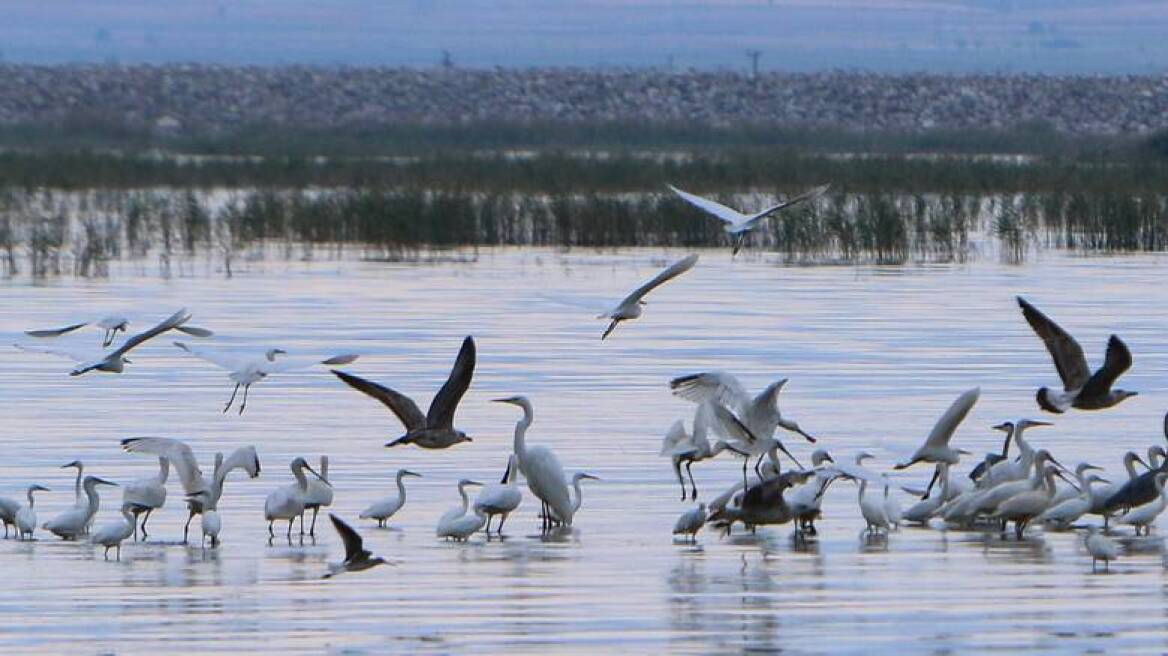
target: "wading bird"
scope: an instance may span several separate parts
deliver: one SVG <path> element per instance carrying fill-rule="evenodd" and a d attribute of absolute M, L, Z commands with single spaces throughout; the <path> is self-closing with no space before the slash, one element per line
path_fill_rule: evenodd
<path fill-rule="evenodd" d="M 610 335 L 620 322 L 639 318 L 642 313 L 642 306 L 647 304 L 643 299 L 647 294 L 657 287 L 690 270 L 698 260 L 698 254 L 692 254 L 668 266 L 652 279 L 636 289 L 623 299 L 612 309 L 597 316 L 596 319 L 609 319 L 610 323 L 601 336 L 602 341 Z"/>
<path fill-rule="evenodd" d="M 783 524 L 794 520 L 794 513 L 784 497 L 785 490 L 805 482 L 813 475 L 811 471 L 789 471 L 774 477 L 766 479 L 750 487 L 742 494 L 741 501 L 738 506 L 728 505 L 709 514 L 706 522 L 723 529 L 728 533 L 734 522 L 740 522 L 750 529 L 758 526 Z"/>
<path fill-rule="evenodd" d="M 543 531 L 549 530 L 552 519 L 558 520 L 567 526 L 571 526 L 574 510 L 565 473 L 560 461 L 552 450 L 544 446 L 527 446 L 525 436 L 534 419 L 533 407 L 528 399 L 522 395 L 493 400 L 497 402 L 510 404 L 522 408 L 524 415 L 516 424 L 514 435 L 513 451 L 518 460 L 519 469 L 527 480 L 528 488 L 542 503 Z"/>
<path fill-rule="evenodd" d="M 895 465 L 894 469 L 899 470 L 907 468 L 918 462 L 941 463 L 956 465 L 959 461 L 961 455 L 970 455 L 968 451 L 953 448 L 948 446 L 955 431 L 978 400 L 980 393 L 980 388 L 975 387 L 961 394 L 951 405 L 933 427 L 924 444 L 920 447 L 906 460 Z M 921 498 L 927 497 L 941 472 L 938 468 Z"/>
<path fill-rule="evenodd" d="M 90 543 L 104 547 L 104 558 L 108 560 L 108 553 L 111 548 L 116 549 L 116 559 L 120 561 L 120 544 L 132 535 L 136 522 L 136 517 L 128 505 L 123 505 L 120 511 L 123 518 L 114 520 L 95 529 L 90 537 Z"/>
<path fill-rule="evenodd" d="M 1116 523 L 1134 526 L 1137 537 L 1141 532 L 1141 528 L 1145 535 L 1149 534 L 1151 525 L 1156 519 L 1168 506 L 1168 492 L 1165 488 L 1165 480 L 1168 479 L 1168 474 L 1161 472 L 1155 474 L 1154 482 L 1159 494 L 1155 500 L 1135 507 L 1116 518 Z M 30 492 L 30 504 L 31 502 L 31 490 Z"/>
<path fill-rule="evenodd" d="M 461 500 L 461 506 L 449 510 L 440 518 L 436 528 L 436 536 L 459 541 L 464 541 L 485 525 L 486 517 L 481 508 L 476 508 L 472 514 L 467 514 L 469 499 L 465 488 L 469 486 L 481 486 L 481 483 L 467 479 L 461 479 L 458 484 L 458 490 Z"/>
<path fill-rule="evenodd" d="M 765 219 L 782 210 L 819 197 L 829 189 L 830 185 L 822 185 L 752 214 L 744 214 L 712 200 L 686 192 L 668 184 L 671 191 L 688 203 L 723 222 L 725 231 L 733 238 L 732 254 L 736 254 L 742 247 L 746 234 L 759 226 Z"/>
<path fill-rule="evenodd" d="M 167 492 L 165 485 L 168 479 L 170 467 L 169 459 L 164 456 L 159 456 L 159 473 L 154 476 L 138 479 L 128 484 L 123 487 L 123 506 L 129 506 L 135 517 L 134 537 L 137 541 L 138 525 L 137 518 L 144 513 L 141 522 L 142 540 L 147 538 L 146 524 L 153 511 L 163 506 L 166 500 Z"/>
<path fill-rule="evenodd" d="M 499 483 L 484 486 L 477 496 L 474 504 L 475 508 L 483 511 L 487 518 L 485 529 L 486 534 L 490 537 L 490 523 L 492 518 L 497 515 L 501 516 L 497 529 L 497 534 L 502 536 L 502 528 L 508 516 L 521 504 L 522 494 L 516 482 L 518 471 L 518 458 L 513 452 L 509 457 L 503 477 Z"/>
<path fill-rule="evenodd" d="M 1046 387 L 1040 388 L 1035 395 L 1041 409 L 1054 413 L 1062 413 L 1071 408 L 1094 410 L 1109 408 L 1139 393 L 1111 387 L 1115 382 L 1132 364 L 1132 355 L 1122 340 L 1114 334 L 1110 336 L 1103 366 L 1092 373 L 1086 360 L 1082 348 L 1074 338 L 1057 324 L 1021 297 L 1016 298 L 1027 321 L 1035 332 L 1043 341 L 1053 360 L 1063 385 L 1063 391 L 1059 392 Z"/>
<path fill-rule="evenodd" d="M 386 447 L 411 444 L 428 449 L 443 449 L 459 443 L 473 441 L 464 432 L 453 427 L 454 416 L 459 402 L 471 384 L 476 360 L 476 350 L 473 338 L 468 335 L 464 340 L 448 379 L 433 399 L 427 414 L 423 415 L 413 400 L 389 388 L 338 370 L 331 371 L 349 386 L 380 401 L 394 413 L 407 430 L 406 434 L 387 443 Z"/>
<path fill-rule="evenodd" d="M 380 557 L 376 557 L 363 547 L 363 539 L 352 527 L 339 518 L 336 514 L 330 513 L 329 516 L 345 547 L 345 556 L 342 562 L 335 564 L 330 563 L 328 572 L 322 578 L 329 578 L 339 573 L 363 571 L 379 565 L 388 564 L 386 560 Z"/>
<path fill-rule="evenodd" d="M 220 516 L 214 506 L 214 502 L 209 491 L 205 490 L 187 496 L 192 501 L 198 504 L 203 509 L 200 515 L 201 541 L 201 547 L 205 549 L 206 542 L 209 537 L 212 549 L 219 545 L 219 536 L 222 526 Z"/>
<path fill-rule="evenodd" d="M 1096 572 L 1097 561 L 1101 560 L 1105 563 L 1104 570 L 1109 572 L 1109 563 L 1117 558 L 1118 554 L 1118 549 L 1116 545 L 1112 540 L 1102 533 L 1094 526 L 1089 526 L 1085 541 L 1085 545 L 1088 552 L 1092 557 L 1092 571 Z"/>
<path fill-rule="evenodd" d="M 319 473 L 312 469 L 303 457 L 296 457 L 289 465 L 295 479 L 295 483 L 281 487 L 269 494 L 265 501 L 264 510 L 264 517 L 269 523 L 268 527 L 270 539 L 274 537 L 273 524 L 275 520 L 288 520 L 287 537 L 290 543 L 293 522 L 298 516 L 300 520 L 300 535 L 304 535 L 303 518 L 306 507 L 306 499 L 309 489 L 308 480 L 304 473 L 304 469 L 323 481 Z"/>
<path fill-rule="evenodd" d="M 1035 519 L 1035 521 L 1042 523 L 1050 530 L 1067 530 L 1071 528 L 1074 522 L 1091 510 L 1097 495 L 1091 486 L 1097 482 L 1107 483 L 1109 481 L 1093 474 L 1084 478 L 1080 493 L 1075 496 L 1054 504 Z"/>
<path fill-rule="evenodd" d="M 396 496 L 386 496 L 370 505 L 358 517 L 362 519 L 376 519 L 379 527 L 384 527 L 389 519 L 403 507 L 406 501 L 406 489 L 404 485 L 403 478 L 407 476 L 420 477 L 422 475 L 405 469 L 398 469 L 396 476 L 396 484 L 398 492 Z"/>
<path fill-rule="evenodd" d="M 275 348 L 267 350 L 263 356 L 253 357 L 243 357 L 208 348 L 194 347 L 183 342 L 175 341 L 174 345 L 198 358 L 211 363 L 228 371 L 228 378 L 235 383 L 233 392 L 223 410 L 224 414 L 231 408 L 242 385 L 243 393 L 238 412 L 242 415 L 246 407 L 250 386 L 273 374 L 309 368 L 316 365 L 328 365 L 332 366 L 349 364 L 359 357 L 355 354 L 342 354 L 323 359 L 309 358 L 277 359 L 277 356 L 287 354 L 284 350 Z"/>
<path fill-rule="evenodd" d="M 62 513 L 51 519 L 43 525 L 44 529 L 65 540 L 74 540 L 81 536 L 98 512 L 100 502 L 100 498 L 96 489 L 97 485 L 117 486 L 117 484 L 94 476 L 85 476 L 83 483 L 83 488 L 87 501 L 85 507 L 75 507 Z"/>
<path fill-rule="evenodd" d="M 49 491 L 49 488 L 36 484 L 32 484 L 27 490 L 27 494 L 28 504 L 20 508 L 16 514 L 15 521 L 18 539 L 22 540 L 27 539 L 32 539 L 37 523 L 37 516 L 34 507 L 34 491 Z"/>
<path fill-rule="evenodd" d="M 697 499 L 697 491 L 691 467 L 694 463 L 713 458 L 731 446 L 725 440 L 719 440 L 711 446 L 707 436 L 713 421 L 714 408 L 711 401 L 699 403 L 693 421 L 693 432 L 687 434 L 683 420 L 677 420 L 670 428 L 663 439 L 660 455 L 670 457 L 672 465 L 681 487 L 681 501 L 687 500 L 687 492 L 681 468 L 683 462 L 689 477 L 693 500 Z"/>
<path fill-rule="evenodd" d="M 8 539 L 9 526 L 15 526 L 16 515 L 22 506 L 21 502 L 10 497 L 0 497 L 0 522 L 4 524 L 5 533 L 4 537 Z"/>
<path fill-rule="evenodd" d="M 328 475 L 329 460 L 327 455 L 320 455 L 319 480 L 315 479 L 308 480 L 308 491 L 305 497 L 305 508 L 313 511 L 313 517 L 310 526 L 309 535 L 315 538 L 315 523 L 320 508 L 332 506 L 334 496 L 334 491 Z"/>
<path fill-rule="evenodd" d="M 72 332 L 88 325 L 92 325 L 103 330 L 103 335 L 101 345 L 103 349 L 110 346 L 116 338 L 118 332 L 126 332 L 130 323 L 129 319 L 121 315 L 109 315 L 92 322 L 84 322 L 70 325 L 60 328 L 24 331 L 26 335 L 38 338 L 54 338 Z M 174 328 L 179 331 L 195 337 L 209 337 L 213 335 L 213 331 L 193 326 L 181 325 Z"/>
<path fill-rule="evenodd" d="M 674 526 L 672 533 L 674 535 L 685 535 L 687 542 L 696 543 L 696 535 L 704 525 L 706 520 L 706 507 L 704 501 L 697 506 L 687 511 L 679 517 Z"/>

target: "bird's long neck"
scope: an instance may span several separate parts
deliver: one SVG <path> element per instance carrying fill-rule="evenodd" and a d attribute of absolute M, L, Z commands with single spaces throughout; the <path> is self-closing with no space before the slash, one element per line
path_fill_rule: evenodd
<path fill-rule="evenodd" d="M 159 472 L 158 479 L 160 483 L 164 484 L 167 482 L 170 468 L 168 459 L 164 457 L 159 457 Z"/>
<path fill-rule="evenodd" d="M 77 473 L 75 481 L 75 501 L 80 501 L 82 494 L 82 488 L 83 466 L 78 464 L 77 469 Z"/>
<path fill-rule="evenodd" d="M 301 492 L 306 492 L 308 487 L 308 481 L 301 467 L 298 466 L 291 468 L 298 486 Z"/>
<path fill-rule="evenodd" d="M 100 500 L 99 494 L 96 489 L 96 482 L 91 481 L 84 484 L 84 490 L 88 500 L 87 509 L 90 516 L 94 515 L 98 511 Z"/>
<path fill-rule="evenodd" d="M 522 419 L 517 422 L 514 434 L 514 452 L 518 455 L 525 453 L 526 448 L 525 439 L 526 432 L 533 422 L 533 409 L 528 405 L 523 405 L 524 415 Z"/>
<path fill-rule="evenodd" d="M 468 496 L 465 489 L 465 485 L 460 483 L 458 486 L 458 490 L 460 495 L 462 504 L 461 506 L 463 515 L 465 514 L 468 508 L 468 502 L 469 504 Z"/>
<path fill-rule="evenodd" d="M 1014 428 L 1012 428 L 1006 432 L 1006 437 L 1005 437 L 1001 453 L 1002 458 L 1007 458 L 1010 445 L 1014 435 Z"/>
<path fill-rule="evenodd" d="M 327 481 L 328 479 L 328 470 L 329 462 L 327 456 L 321 456 L 320 461 L 320 477 Z"/>
<path fill-rule="evenodd" d="M 861 500 L 863 499 L 866 492 L 867 485 L 868 483 L 866 479 L 861 479 L 858 495 Z"/>
<path fill-rule="evenodd" d="M 404 474 L 399 472 L 396 478 L 396 483 L 399 494 L 399 500 L 404 502 L 406 495 L 406 490 L 404 484 Z"/>
<path fill-rule="evenodd" d="M 27 492 L 27 497 L 30 510 L 34 505 L 34 498 L 33 494 L 35 489 L 30 487 Z"/>
<path fill-rule="evenodd" d="M 1159 447 L 1154 446 L 1148 449 L 1147 455 L 1148 459 L 1148 464 L 1151 470 L 1156 470 L 1160 468 L 1160 461 L 1159 456 L 1160 452 Z"/>
<path fill-rule="evenodd" d="M 573 481 L 573 486 L 575 493 L 572 506 L 573 514 L 578 511 L 582 504 L 582 500 L 581 477 L 577 476 L 574 476 Z"/>
<path fill-rule="evenodd" d="M 1125 456 L 1124 465 L 1130 479 L 1134 479 L 1139 475 L 1135 468 L 1135 454 L 1130 452 Z"/>

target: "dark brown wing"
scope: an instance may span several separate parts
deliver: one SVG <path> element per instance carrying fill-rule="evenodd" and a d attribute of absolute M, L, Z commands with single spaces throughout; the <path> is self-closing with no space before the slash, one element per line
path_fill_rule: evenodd
<path fill-rule="evenodd" d="M 426 418 L 427 425 L 432 428 L 451 428 L 453 424 L 454 414 L 461 399 L 469 387 L 474 372 L 476 357 L 476 348 L 472 336 L 467 336 L 464 340 L 452 370 L 446 382 L 433 399 Z"/>
<path fill-rule="evenodd" d="M 1028 323 L 1044 343 L 1053 360 L 1066 391 L 1079 389 L 1085 385 L 1092 376 L 1081 347 L 1074 338 L 1044 314 L 1021 297 L 1016 298 Z"/>
<path fill-rule="evenodd" d="M 79 323 L 61 328 L 55 329 L 33 330 L 25 331 L 25 334 L 34 337 L 43 338 L 59 336 L 76 330 L 88 325 L 87 323 Z"/>
<path fill-rule="evenodd" d="M 350 526 L 342 520 L 335 513 L 330 513 L 329 516 L 336 530 L 340 536 L 345 546 L 345 562 L 353 561 L 355 558 L 359 559 L 366 558 L 371 554 L 363 549 L 363 540 L 359 534 Z"/>
<path fill-rule="evenodd" d="M 391 389 L 348 373 L 335 369 L 331 372 L 351 387 L 378 400 L 390 409 L 398 418 L 408 431 L 426 428 L 426 420 L 417 406 L 411 399 Z"/>
<path fill-rule="evenodd" d="M 1115 335 L 1111 335 L 1108 344 L 1105 361 L 1102 367 L 1094 373 L 1083 387 L 1080 395 L 1085 397 L 1102 396 L 1107 395 L 1115 381 L 1121 375 L 1131 367 L 1133 361 L 1130 352 L 1122 340 Z"/>

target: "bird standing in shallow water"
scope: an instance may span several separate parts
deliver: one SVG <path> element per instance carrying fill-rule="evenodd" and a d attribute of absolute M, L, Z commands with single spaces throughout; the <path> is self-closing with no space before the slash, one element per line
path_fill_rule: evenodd
<path fill-rule="evenodd" d="M 406 501 L 406 491 L 403 480 L 405 476 L 421 477 L 421 475 L 405 469 L 399 469 L 396 475 L 397 496 L 387 496 L 375 502 L 368 507 L 358 516 L 362 519 L 376 519 L 379 527 L 384 527 L 389 519 L 403 507 Z"/>
<path fill-rule="evenodd" d="M 1104 570 L 1109 572 L 1109 563 L 1118 557 L 1118 549 L 1115 543 L 1109 538 L 1100 532 L 1096 526 L 1090 526 L 1085 541 L 1085 545 L 1092 558 L 1092 571 L 1096 572 L 1097 562 L 1101 559 L 1104 563 Z"/>

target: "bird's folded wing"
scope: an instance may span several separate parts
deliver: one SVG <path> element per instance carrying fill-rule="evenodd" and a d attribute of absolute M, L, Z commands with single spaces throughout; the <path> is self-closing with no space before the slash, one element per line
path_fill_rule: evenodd
<path fill-rule="evenodd" d="M 1023 312 L 1025 318 L 1034 331 L 1043 341 L 1054 362 L 1059 375 L 1066 391 L 1077 390 L 1086 384 L 1091 375 L 1090 369 L 1080 345 L 1073 337 L 1043 313 L 1019 296 L 1016 300 Z"/>
<path fill-rule="evenodd" d="M 686 192 L 668 184 L 670 190 L 685 201 L 711 215 L 725 222 L 736 225 L 748 219 L 748 216 L 712 200 Z"/>
<path fill-rule="evenodd" d="M 476 348 L 472 336 L 467 336 L 463 342 L 449 377 L 433 399 L 428 411 L 426 422 L 430 427 L 445 428 L 452 427 L 455 412 L 461 399 L 469 387 L 472 379 L 476 360 Z"/>

